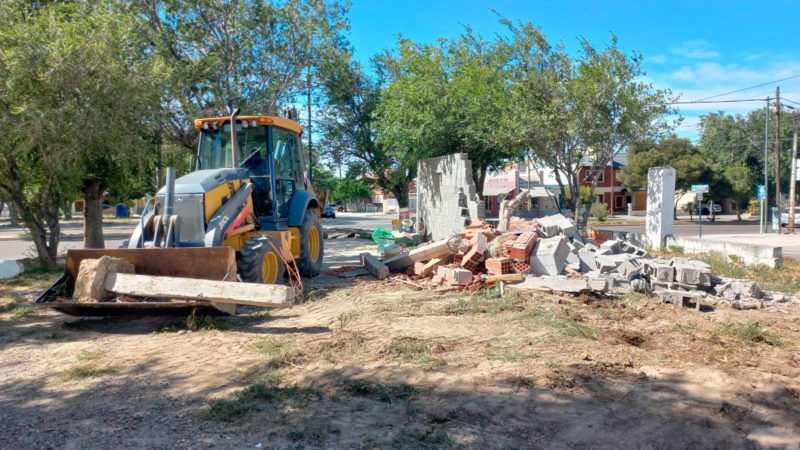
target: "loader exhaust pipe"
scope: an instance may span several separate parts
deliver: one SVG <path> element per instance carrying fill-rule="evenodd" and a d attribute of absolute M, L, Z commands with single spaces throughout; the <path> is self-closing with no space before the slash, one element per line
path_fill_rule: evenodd
<path fill-rule="evenodd" d="M 168 223 L 169 217 L 173 215 L 174 207 L 174 197 L 176 173 L 176 169 L 173 167 L 168 167 L 166 170 L 166 178 L 165 195 L 164 204 L 163 223 Z"/>
<path fill-rule="evenodd" d="M 230 117 L 231 135 L 231 139 L 232 161 L 234 168 L 238 167 L 239 163 L 238 158 L 239 155 L 238 150 L 238 144 L 236 126 L 236 119 L 240 112 L 239 108 L 235 108 Z"/>

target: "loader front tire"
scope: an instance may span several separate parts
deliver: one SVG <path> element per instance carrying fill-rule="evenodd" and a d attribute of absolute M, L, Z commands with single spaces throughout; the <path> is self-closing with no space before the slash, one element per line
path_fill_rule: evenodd
<path fill-rule="evenodd" d="M 237 262 L 239 275 L 243 282 L 269 284 L 282 283 L 285 270 L 285 266 L 283 261 L 278 253 L 281 249 L 279 240 L 271 236 L 261 235 L 249 239 L 241 250 Z"/>
<path fill-rule="evenodd" d="M 319 218 L 314 210 L 309 209 L 305 213 L 302 224 L 300 228 L 300 257 L 297 262 L 299 267 L 300 274 L 307 277 L 316 277 L 321 271 L 324 253 L 324 249 L 322 228 Z"/>

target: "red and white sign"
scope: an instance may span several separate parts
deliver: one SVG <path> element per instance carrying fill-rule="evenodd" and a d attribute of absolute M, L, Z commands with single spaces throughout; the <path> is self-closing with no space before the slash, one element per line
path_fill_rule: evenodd
<path fill-rule="evenodd" d="M 512 170 L 507 172 L 492 173 L 487 175 L 484 181 L 483 190 L 483 195 L 485 196 L 504 195 L 516 189 L 518 181 L 518 170 Z"/>

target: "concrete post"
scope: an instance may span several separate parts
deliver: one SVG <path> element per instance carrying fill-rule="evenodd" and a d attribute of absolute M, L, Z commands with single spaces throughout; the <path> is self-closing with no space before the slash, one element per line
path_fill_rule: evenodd
<path fill-rule="evenodd" d="M 648 185 L 646 219 L 646 235 L 649 246 L 655 249 L 663 249 L 665 242 L 665 236 L 673 236 L 674 222 L 673 207 L 675 192 L 676 170 L 671 167 L 651 167 L 648 172 Z"/>

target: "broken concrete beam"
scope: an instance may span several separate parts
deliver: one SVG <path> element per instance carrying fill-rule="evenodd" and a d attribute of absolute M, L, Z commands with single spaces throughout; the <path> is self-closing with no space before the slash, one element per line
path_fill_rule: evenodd
<path fill-rule="evenodd" d="M 611 284 L 609 279 L 601 277 L 587 277 L 586 279 L 589 290 L 603 293 L 608 292 L 611 288 Z"/>
<path fill-rule="evenodd" d="M 401 272 L 413 266 L 415 261 L 411 259 L 408 252 L 405 252 L 398 255 L 389 258 L 384 260 L 382 264 L 389 268 L 390 272 Z"/>
<path fill-rule="evenodd" d="M 190 300 L 200 300 L 212 302 L 242 305 L 279 307 L 288 307 L 294 304 L 295 294 L 292 288 L 284 285 L 234 282 L 172 277 L 141 275 L 111 272 L 106 276 L 104 286 L 106 291 L 121 295 Z"/>
<path fill-rule="evenodd" d="M 388 277 L 390 271 L 389 267 L 380 261 L 374 256 L 368 253 L 362 253 L 360 257 L 363 268 L 379 280 L 382 280 Z"/>
<path fill-rule="evenodd" d="M 414 262 L 428 261 L 434 258 L 441 258 L 450 254 L 451 252 L 447 239 L 443 239 L 411 250 L 408 253 L 409 258 Z M 484 243 L 486 238 L 484 237 Z"/>
<path fill-rule="evenodd" d="M 564 267 L 569 249 L 566 244 L 566 239 L 558 235 L 551 238 L 538 240 L 531 255 L 530 262 L 533 273 L 537 275 L 546 275 L 555 276 L 560 274 Z"/>
<path fill-rule="evenodd" d="M 517 261 L 524 261 L 529 259 L 532 250 L 537 240 L 537 234 L 533 232 L 524 232 L 518 236 L 508 249 L 508 253 L 509 257 Z"/>
<path fill-rule="evenodd" d="M 499 275 L 508 274 L 512 273 L 513 269 L 513 264 L 511 258 L 490 258 L 485 261 L 485 265 L 488 273 L 494 275 Z"/>
<path fill-rule="evenodd" d="M 135 269 L 134 265 L 125 259 L 107 256 L 103 256 L 98 259 L 85 259 L 80 262 L 78 273 L 73 293 L 73 297 L 80 300 L 87 300 L 91 299 L 101 301 L 107 301 L 113 299 L 115 296 L 105 288 L 105 281 L 108 274 L 113 273 L 135 273 Z"/>
<path fill-rule="evenodd" d="M 608 288 L 605 280 L 601 281 L 592 280 L 593 286 L 601 289 L 593 289 L 587 280 L 582 278 L 568 278 L 560 276 L 545 276 L 537 277 L 527 276 L 522 283 L 508 285 L 507 288 L 526 290 L 541 290 L 541 288 L 546 288 L 558 292 L 578 293 L 589 290 L 593 290 L 599 292 L 607 292 Z"/>

